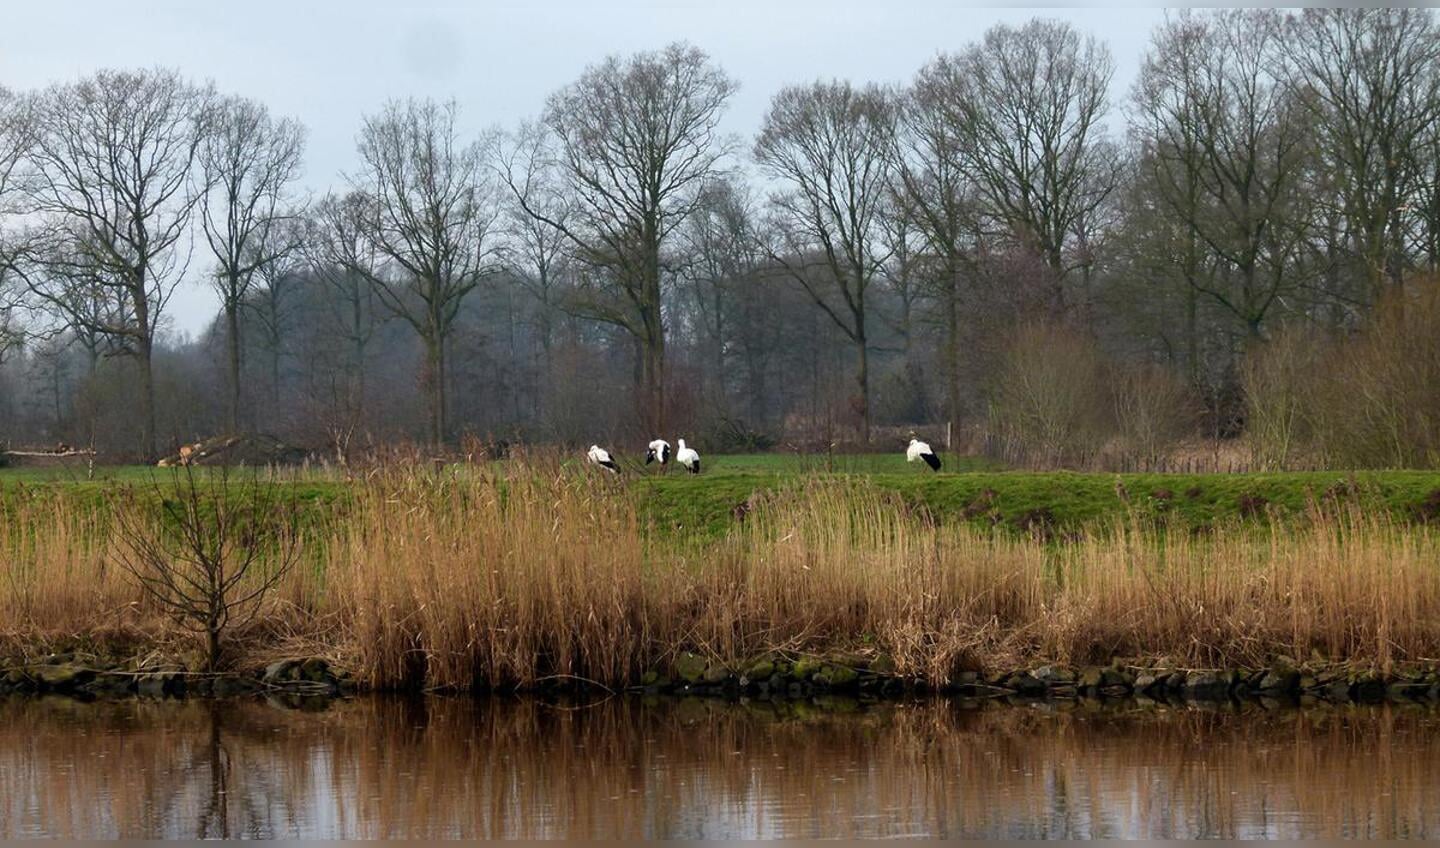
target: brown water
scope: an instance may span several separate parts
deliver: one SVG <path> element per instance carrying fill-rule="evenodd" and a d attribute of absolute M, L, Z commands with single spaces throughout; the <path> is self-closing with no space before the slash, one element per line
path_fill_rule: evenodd
<path fill-rule="evenodd" d="M 365 698 L 306 713 L 259 701 L 80 703 L 66 700 L 0 699 L 0 838 L 48 835 L 63 837 L 677 837 L 970 836 L 1003 837 L 1440 837 L 1440 713 L 1431 708 L 1388 706 L 1265 711 L 1257 705 L 1220 711 L 1155 705 L 1040 707 L 933 700 L 864 707 L 851 703 L 772 705 L 619 698 L 588 706 L 505 700 Z"/>

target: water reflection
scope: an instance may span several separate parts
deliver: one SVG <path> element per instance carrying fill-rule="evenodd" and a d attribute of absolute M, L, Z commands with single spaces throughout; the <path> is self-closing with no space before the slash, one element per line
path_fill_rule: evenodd
<path fill-rule="evenodd" d="M 1008 837 L 1399 837 L 1440 835 L 1440 713 L 1417 705 L 1266 711 L 1257 706 L 1222 711 L 1156 706 L 1046 708 L 933 701 L 866 706 L 851 703 L 771 705 L 619 698 L 585 708 L 509 700 L 372 698 L 339 703 L 317 712 L 294 711 L 263 702 L 126 702 L 85 704 L 64 700 L 0 700 L 0 836 L 121 837 L 655 837 L 700 838 L 930 835 Z"/>

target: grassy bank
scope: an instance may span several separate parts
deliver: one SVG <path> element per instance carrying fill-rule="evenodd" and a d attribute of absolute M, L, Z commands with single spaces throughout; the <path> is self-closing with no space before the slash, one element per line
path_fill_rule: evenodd
<path fill-rule="evenodd" d="M 264 612 L 232 635 L 230 656 L 252 666 L 280 656 L 326 655 L 377 687 L 526 686 L 564 675 L 614 686 L 668 667 L 683 650 L 736 663 L 774 652 L 799 655 L 845 651 L 887 656 L 898 672 L 944 683 L 964 671 L 1020 668 L 1048 660 L 1082 665 L 1124 657 L 1160 658 L 1185 667 L 1256 667 L 1286 656 L 1388 666 L 1440 656 L 1440 533 L 1349 497 L 1314 496 L 1295 521 L 1258 509 L 1245 521 L 1219 514 L 1209 533 L 1173 532 L 1188 517 L 1177 508 L 1155 520 L 1138 510 L 1086 513 L 1087 492 L 1100 499 L 1100 479 L 1077 487 L 1077 475 L 981 475 L 952 478 L 825 475 L 787 481 L 744 472 L 713 478 L 723 484 L 754 476 L 743 521 L 729 514 L 703 535 L 652 531 L 656 496 L 703 504 L 705 478 L 629 483 L 543 460 L 457 475 L 391 469 L 345 485 L 339 508 L 339 483 L 294 482 L 308 512 L 295 527 L 302 559 L 267 599 Z M 75 495 L 71 486 L 8 489 L 0 538 L 0 654 L 17 655 L 79 647 L 98 652 L 154 650 L 183 657 L 195 642 L 117 567 L 121 552 L 110 498 Z M 1083 535 L 1016 533 L 974 517 L 953 521 L 915 504 L 911 497 L 991 480 L 1015 480 L 1047 496 L 1075 489 L 1075 514 L 1097 516 Z M 1429 485 L 1401 475 L 1393 490 Z"/>
<path fill-rule="evenodd" d="M 706 473 L 695 478 L 673 467 L 664 472 L 632 462 L 616 489 L 632 499 L 640 522 L 658 534 L 712 542 L 724 537 L 750 502 L 805 480 L 860 478 L 878 490 L 896 495 L 908 509 L 924 511 L 937 521 L 1046 537 L 1069 537 L 1091 528 L 1134 519 L 1201 532 L 1236 523 L 1263 525 L 1272 520 L 1303 520 L 1312 501 L 1353 504 L 1368 514 L 1381 514 L 1400 522 L 1440 522 L 1440 471 L 1294 472 L 1231 474 L 1130 474 L 1005 471 L 980 458 L 946 455 L 946 472 L 935 475 L 894 455 L 805 456 L 765 454 L 708 457 Z M 71 469 L 0 469 L 0 511 L 23 489 L 50 491 L 94 505 L 118 486 L 163 487 L 172 479 L 172 471 L 139 466 L 97 468 L 93 479 Z M 344 509 L 358 485 L 329 470 L 296 471 L 265 476 L 291 498 L 311 505 L 319 512 Z M 463 479 L 510 474 L 508 463 L 446 466 L 443 476 Z M 574 473 L 595 472 L 570 459 L 566 462 Z M 558 461 L 549 456 L 541 461 L 550 466 Z"/>

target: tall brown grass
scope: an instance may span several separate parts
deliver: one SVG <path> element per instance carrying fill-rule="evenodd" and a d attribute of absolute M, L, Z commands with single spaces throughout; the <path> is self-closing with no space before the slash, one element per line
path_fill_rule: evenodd
<path fill-rule="evenodd" d="M 764 498 L 722 540 L 697 544 L 678 531 L 644 527 L 622 482 L 535 460 L 508 463 L 497 472 L 380 471 L 356 484 L 354 495 L 308 528 L 303 561 L 268 600 L 268 610 L 235 638 L 253 664 L 282 654 L 317 653 L 339 660 L 374 687 L 524 687 L 552 678 L 582 678 L 614 686 L 666 665 L 678 650 L 697 650 L 735 663 L 768 652 L 883 651 L 904 671 L 944 682 L 961 671 L 1017 668 L 1046 661 L 1107 662 L 1116 657 L 1160 659 L 1186 667 L 1258 666 L 1281 656 L 1386 665 L 1440 658 L 1440 533 L 1354 512 L 1315 511 L 1307 521 L 1261 529 L 1220 528 L 1206 535 L 1133 524 L 1107 526 L 1060 544 L 941 522 L 859 481 L 802 482 Z M 32 653 L 78 644 L 97 651 L 186 649 L 185 636 L 115 568 L 108 502 L 84 501 L 52 492 L 12 498 L 0 530 L 0 654 Z"/>

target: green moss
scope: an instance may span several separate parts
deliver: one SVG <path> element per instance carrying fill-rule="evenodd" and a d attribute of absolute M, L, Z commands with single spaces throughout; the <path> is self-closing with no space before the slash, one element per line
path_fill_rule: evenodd
<path fill-rule="evenodd" d="M 692 684 L 700 682 L 704 677 L 708 664 L 704 658 L 689 652 L 684 652 L 674 662 L 674 672 L 678 678 Z"/>

